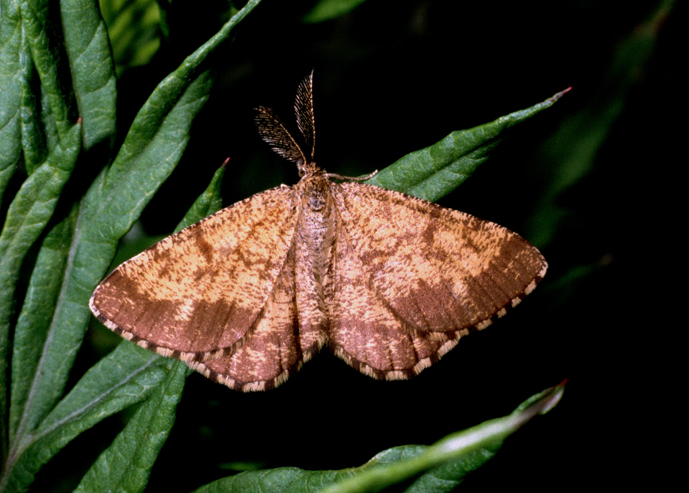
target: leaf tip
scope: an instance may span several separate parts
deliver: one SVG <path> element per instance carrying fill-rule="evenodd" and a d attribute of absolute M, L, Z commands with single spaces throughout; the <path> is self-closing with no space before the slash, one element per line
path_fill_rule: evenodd
<path fill-rule="evenodd" d="M 548 101 L 554 103 L 567 93 L 571 91 L 573 88 L 573 86 L 569 86 L 569 87 L 557 93 L 551 97 Z"/>
<path fill-rule="evenodd" d="M 566 377 L 563 381 L 556 385 L 545 391 L 540 406 L 539 414 L 543 415 L 550 411 L 554 407 L 558 404 L 561 399 L 564 392 L 564 388 L 567 382 Z"/>

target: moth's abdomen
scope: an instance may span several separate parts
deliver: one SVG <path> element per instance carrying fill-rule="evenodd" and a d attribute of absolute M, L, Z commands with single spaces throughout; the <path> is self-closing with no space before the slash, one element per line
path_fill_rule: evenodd
<path fill-rule="evenodd" d="M 295 241 L 297 301 L 301 330 L 313 328 L 324 331 L 329 319 L 327 296 L 325 286 L 327 281 L 337 227 L 337 217 L 335 213 L 329 180 L 322 175 L 306 176 L 298 185 L 300 193 L 300 208 L 295 235 Z"/>

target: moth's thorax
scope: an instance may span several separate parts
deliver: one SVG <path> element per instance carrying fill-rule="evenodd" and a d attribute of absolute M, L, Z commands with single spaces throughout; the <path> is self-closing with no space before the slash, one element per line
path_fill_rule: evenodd
<path fill-rule="evenodd" d="M 308 208 L 317 213 L 328 212 L 325 210 L 330 204 L 328 203 L 332 201 L 330 192 L 331 182 L 327 177 L 326 173 L 319 169 L 304 176 L 297 185 L 298 191 L 298 195 L 301 201 L 301 209 Z"/>
<path fill-rule="evenodd" d="M 322 256 L 327 255 L 330 250 L 335 236 L 336 218 L 334 200 L 331 193 L 331 183 L 324 173 L 320 172 L 315 174 L 304 176 L 297 186 L 299 190 L 299 216 L 296 233 L 299 237 L 299 242 L 305 246 L 314 257 L 319 260 L 317 264 L 328 260 Z"/>

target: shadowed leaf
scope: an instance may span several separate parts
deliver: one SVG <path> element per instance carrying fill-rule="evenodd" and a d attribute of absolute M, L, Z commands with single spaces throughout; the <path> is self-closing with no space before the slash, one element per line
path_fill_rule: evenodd
<path fill-rule="evenodd" d="M 92 493 L 117 491 L 138 492 L 143 491 L 146 486 L 151 469 L 174 423 L 176 407 L 181 397 L 188 368 L 180 361 L 175 361 L 166 377 L 129 422 L 125 428 L 88 471 L 75 491 Z"/>
<path fill-rule="evenodd" d="M 466 130 L 455 131 L 437 143 L 406 155 L 371 178 L 366 183 L 402 192 L 430 201 L 436 201 L 452 191 L 471 175 L 477 167 L 488 159 L 489 154 L 501 140 L 506 130 L 550 107 L 569 91 L 568 89 L 556 94 L 550 98 L 529 108 L 509 114 L 491 122 Z"/>
<path fill-rule="evenodd" d="M 366 0 L 319 0 L 313 7 L 304 17 L 304 22 L 311 23 L 321 22 L 336 18 L 349 12 L 365 1 Z"/>
<path fill-rule="evenodd" d="M 559 402 L 564 391 L 564 383 L 533 396 L 520 405 L 508 416 L 487 421 L 477 426 L 450 435 L 430 446 L 411 445 L 396 447 L 382 452 L 360 467 L 335 471 L 308 471 L 295 468 L 282 468 L 264 471 L 245 472 L 210 483 L 196 490 L 195 493 L 246 492 L 266 493 L 275 492 L 298 493 L 318 491 L 324 493 L 353 493 L 374 492 L 398 483 L 416 478 L 404 492 L 448 492 L 453 490 L 467 474 L 481 466 L 495 454 L 506 438 L 537 415 L 545 414 Z"/>
<path fill-rule="evenodd" d="M 121 344 L 118 348 L 89 370 L 75 386 L 42 421 L 27 443 L 14 478 L 24 478 L 28 481 L 45 462 L 80 433 L 107 417 L 147 398 L 165 378 L 173 362 L 168 359 L 159 357 L 132 344 Z M 15 344 L 15 353 L 13 379 L 12 437 L 16 438 L 17 428 L 21 419 L 27 419 L 25 403 L 27 396 L 19 392 L 29 390 L 35 373 L 30 371 L 40 359 L 39 354 L 43 346 L 45 334 L 36 328 L 45 326 L 51 316 L 69 252 L 76 214 L 76 208 L 70 217 L 51 231 L 43 244 L 27 296 L 27 300 L 17 327 L 18 339 Z M 198 221 L 220 207 L 220 184 L 225 168 L 221 167 L 215 174 L 208 188 L 195 202 L 178 227 Z"/>
<path fill-rule="evenodd" d="M 211 82 L 209 74 L 201 65 L 221 42 L 229 37 L 233 29 L 260 1 L 254 0 L 224 25 L 219 33 L 186 59 L 181 66 L 159 85 L 137 116 L 113 165 L 99 175 L 69 221 L 58 225 L 39 256 L 43 259 L 34 273 L 34 287 L 41 278 L 59 283 L 59 289 L 46 297 L 34 290 L 35 302 L 52 304 L 55 313 L 43 319 L 27 313 L 25 327 L 28 332 L 19 337 L 30 343 L 40 332 L 43 343 L 30 349 L 25 345 L 18 349 L 37 360 L 28 368 L 17 369 L 22 375 L 13 375 L 13 394 L 17 395 L 17 407 L 12 410 L 14 434 L 0 485 L 18 491 L 26 490 L 37 470 L 71 438 L 104 417 L 143 397 L 140 393 L 135 400 L 117 393 L 126 387 L 128 375 L 134 378 L 136 387 L 141 385 L 139 365 L 148 366 L 146 362 L 136 363 L 120 373 L 120 381 L 112 381 L 98 388 L 77 385 L 74 390 L 85 390 L 93 396 L 71 394 L 66 402 L 70 410 L 56 405 L 64 390 L 68 374 L 81 343 L 90 315 L 87 304 L 90 295 L 112 260 L 119 238 L 126 233 L 155 192 L 175 167 L 188 141 L 191 122 L 206 101 Z M 68 418 L 53 415 L 46 425 L 47 416 L 56 410 L 75 412 Z M 52 276 L 45 271 L 60 264 L 60 275 Z M 84 94 L 101 94 L 97 87 L 91 88 L 84 86 Z M 107 133 L 94 130 L 94 142 Z M 108 127 L 104 119 L 103 126 L 94 122 L 94 129 Z M 64 262 L 64 251 L 69 251 L 69 262 Z M 86 412 L 77 418 L 76 407 Z M 94 372 L 88 377 L 98 379 Z"/>

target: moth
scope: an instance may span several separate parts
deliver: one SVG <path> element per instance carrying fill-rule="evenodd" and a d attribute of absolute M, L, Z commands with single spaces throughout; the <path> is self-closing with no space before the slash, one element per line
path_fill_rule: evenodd
<path fill-rule="evenodd" d="M 299 84 L 295 104 L 297 124 L 305 145 L 301 147 L 270 108 L 258 107 L 255 120 L 260 135 L 278 154 L 297 165 L 301 179 L 295 186 L 282 186 L 251 196 L 165 239 L 116 268 L 96 289 L 89 303 L 93 313 L 105 326 L 148 350 L 179 359 L 212 380 L 240 391 L 261 391 L 280 385 L 324 347 L 361 372 L 377 379 L 395 380 L 411 378 L 440 359 L 471 331 L 484 329 L 530 293 L 546 273 L 547 263 L 539 251 L 520 236 L 499 225 L 407 195 L 350 180 L 324 171 L 314 163 L 315 137 L 312 73 Z"/>

